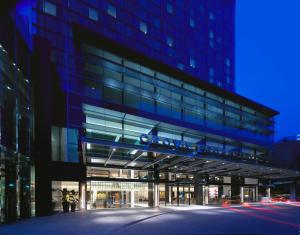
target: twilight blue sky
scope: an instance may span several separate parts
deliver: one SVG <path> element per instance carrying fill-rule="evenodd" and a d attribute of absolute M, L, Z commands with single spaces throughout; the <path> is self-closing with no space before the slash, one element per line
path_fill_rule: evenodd
<path fill-rule="evenodd" d="M 276 132 L 275 141 L 283 137 L 300 133 L 300 31 L 300 0 L 236 0 L 236 92 L 279 111 L 280 115 L 276 119 Z"/>

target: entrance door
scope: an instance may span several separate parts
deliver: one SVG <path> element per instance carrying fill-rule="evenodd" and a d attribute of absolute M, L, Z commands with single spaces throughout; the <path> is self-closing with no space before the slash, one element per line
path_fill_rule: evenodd
<path fill-rule="evenodd" d="M 256 191 L 255 187 L 247 186 L 245 187 L 243 187 L 244 193 L 244 202 L 255 202 L 256 200 L 255 193 L 255 189 Z"/>
<path fill-rule="evenodd" d="M 171 186 L 171 190 L 172 194 L 171 193 L 172 199 L 171 201 L 172 205 L 186 205 L 195 204 L 194 188 L 195 187 L 188 184 L 177 184 L 179 185 L 175 185 Z"/>

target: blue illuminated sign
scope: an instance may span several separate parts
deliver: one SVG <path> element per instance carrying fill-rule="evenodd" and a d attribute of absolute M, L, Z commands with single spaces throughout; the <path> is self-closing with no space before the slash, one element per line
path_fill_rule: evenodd
<path fill-rule="evenodd" d="M 143 134 L 140 136 L 140 140 L 141 144 L 145 144 L 152 145 L 157 147 L 161 147 L 174 149 L 182 151 L 187 151 L 191 152 L 196 151 L 198 152 L 201 148 L 202 149 L 202 151 L 204 146 L 200 145 L 198 145 L 179 140 L 162 137 L 157 136 L 153 135 Z"/>

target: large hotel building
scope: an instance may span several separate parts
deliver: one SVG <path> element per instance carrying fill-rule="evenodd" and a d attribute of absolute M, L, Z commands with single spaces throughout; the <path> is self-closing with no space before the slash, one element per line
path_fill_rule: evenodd
<path fill-rule="evenodd" d="M 77 209 L 88 210 L 107 208 L 153 207 L 159 206 L 220 204 L 226 200 L 245 202 L 254 202 L 265 196 L 270 196 L 271 183 L 280 178 L 297 179 L 297 170 L 275 167 L 269 154 L 274 138 L 274 118 L 279 112 L 235 93 L 234 61 L 234 30 L 235 0 L 229 0 L 73 0 L 19 0 L 2 9 L 0 31 L 0 85 L 1 117 L 0 194 L 1 222 L 37 215 L 45 215 L 62 210 L 63 191 L 74 191 L 78 198 Z"/>

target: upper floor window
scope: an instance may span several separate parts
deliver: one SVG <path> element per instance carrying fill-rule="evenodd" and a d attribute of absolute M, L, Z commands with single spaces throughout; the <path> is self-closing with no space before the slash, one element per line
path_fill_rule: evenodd
<path fill-rule="evenodd" d="M 195 14 L 193 9 L 190 9 L 190 15 L 192 16 L 196 15 Z"/>
<path fill-rule="evenodd" d="M 209 76 L 214 76 L 215 74 L 214 68 L 210 67 L 209 70 Z"/>
<path fill-rule="evenodd" d="M 190 67 L 195 68 L 196 66 L 196 62 L 194 58 L 192 57 L 190 57 L 190 62 L 189 60 Z"/>
<path fill-rule="evenodd" d="M 172 3 L 168 2 L 167 1 L 166 9 L 168 13 L 173 14 L 173 7 Z"/>
<path fill-rule="evenodd" d="M 160 20 L 158 18 L 154 18 L 154 25 L 158 28 L 160 28 Z"/>
<path fill-rule="evenodd" d="M 167 41 L 166 39 L 167 44 L 169 47 L 173 47 L 173 38 L 169 37 L 167 37 Z"/>
<path fill-rule="evenodd" d="M 46 1 L 44 3 L 44 12 L 51 15 L 56 16 L 56 5 L 50 2 Z"/>
<path fill-rule="evenodd" d="M 214 32 L 210 30 L 209 33 L 209 38 L 212 39 L 214 38 Z"/>
<path fill-rule="evenodd" d="M 107 14 L 115 18 L 117 17 L 116 12 L 116 7 L 112 5 L 108 4 L 107 9 Z"/>
<path fill-rule="evenodd" d="M 98 21 L 98 14 L 97 10 L 93 9 L 94 8 L 89 8 L 89 19 L 96 21 Z"/>
<path fill-rule="evenodd" d="M 177 63 L 177 65 L 178 69 L 183 70 L 184 70 L 184 65 L 181 63 Z"/>
<path fill-rule="evenodd" d="M 213 21 L 214 19 L 214 14 L 211 12 L 209 12 L 209 20 Z"/>
<path fill-rule="evenodd" d="M 195 27 L 195 22 L 194 18 L 190 17 L 189 23 L 190 27 L 194 27 L 193 28 Z"/>
<path fill-rule="evenodd" d="M 228 84 L 232 82 L 231 81 L 230 76 L 226 76 L 226 81 Z"/>
<path fill-rule="evenodd" d="M 226 58 L 226 66 L 230 67 L 231 65 L 231 60 L 228 58 Z"/>
<path fill-rule="evenodd" d="M 142 33 L 147 34 L 148 30 L 147 28 L 147 24 L 144 22 L 140 22 L 139 28 L 141 32 L 144 32 Z"/>

